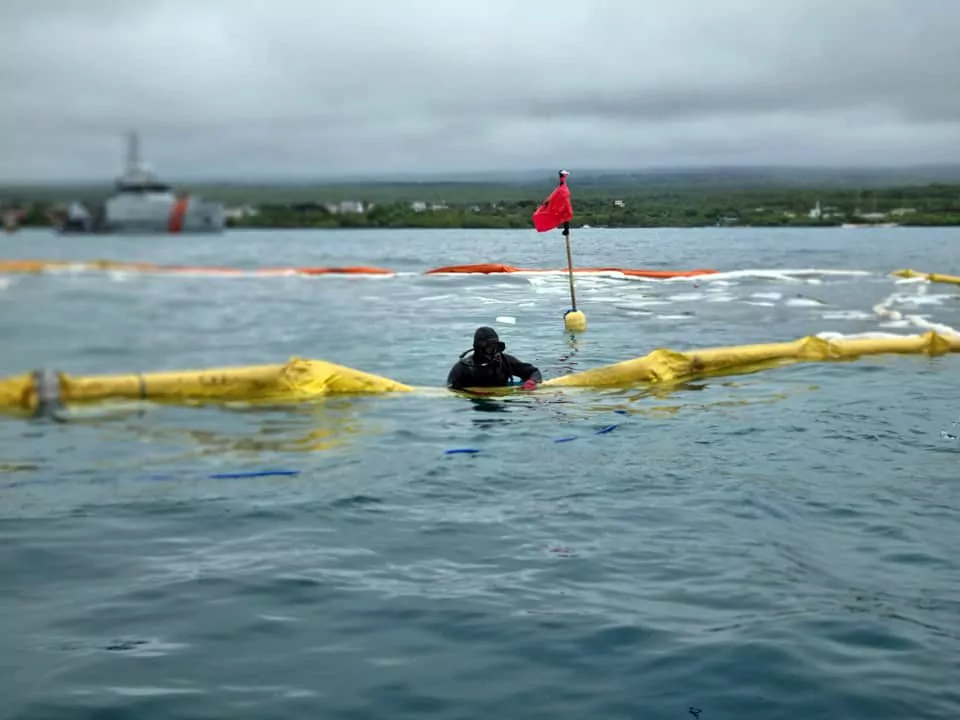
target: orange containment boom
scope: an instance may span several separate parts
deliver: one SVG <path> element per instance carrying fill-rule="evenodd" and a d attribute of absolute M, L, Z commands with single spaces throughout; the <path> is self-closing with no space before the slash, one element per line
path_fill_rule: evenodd
<path fill-rule="evenodd" d="M 103 260 L 77 261 L 44 260 L 0 260 L 0 273 L 39 274 L 47 272 L 80 271 L 113 271 L 179 275 L 197 275 L 241 277 L 341 275 L 361 275 L 394 276 L 396 271 L 374 266 L 312 267 L 270 267 L 249 269 L 230 267 L 173 265 Z M 574 268 L 573 273 L 584 274 L 618 274 L 628 277 L 659 279 L 683 278 L 714 274 L 720 272 L 712 269 L 669 270 L 634 269 L 611 267 Z M 503 264 L 484 263 L 446 266 L 427 270 L 423 274 L 507 274 L 514 273 L 537 274 L 550 274 L 567 273 L 567 269 L 527 269 Z"/>
<path fill-rule="evenodd" d="M 526 269 L 503 264 L 484 263 L 480 264 L 446 266 L 426 271 L 425 274 L 496 274 L 519 273 L 567 273 L 567 269 Z M 718 273 L 719 271 L 711 269 L 700 269 L 681 271 L 664 270 L 630 269 L 614 267 L 589 267 L 587 268 L 574 268 L 572 272 L 584 274 L 619 273 L 626 276 L 664 279 L 678 277 L 691 277 Z"/>
<path fill-rule="evenodd" d="M 206 266 L 168 265 L 146 263 L 102 260 L 81 261 L 33 260 L 0 260 L 0 273 L 33 274 L 62 271 L 116 271 L 173 274 L 198 274 L 214 276 L 246 276 L 337 275 L 395 275 L 395 271 L 372 266 L 255 268 L 251 269 Z"/>
<path fill-rule="evenodd" d="M 381 275 L 395 275 L 395 271 L 371 266 L 348 266 L 346 267 L 318 267 L 296 268 L 296 272 L 300 274 L 310 275 L 333 274 L 358 274 Z"/>

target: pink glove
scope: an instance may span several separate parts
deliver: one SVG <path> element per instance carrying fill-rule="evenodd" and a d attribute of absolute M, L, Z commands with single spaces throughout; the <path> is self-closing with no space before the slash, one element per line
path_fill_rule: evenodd
<path fill-rule="evenodd" d="M 529 379 L 522 384 L 522 389 L 527 390 L 531 390 L 535 389 L 537 385 L 535 381 L 531 379 Z"/>

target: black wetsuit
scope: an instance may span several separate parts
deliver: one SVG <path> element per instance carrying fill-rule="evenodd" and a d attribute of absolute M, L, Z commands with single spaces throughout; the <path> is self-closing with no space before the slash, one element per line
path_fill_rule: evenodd
<path fill-rule="evenodd" d="M 517 377 L 523 382 L 532 379 L 539 384 L 542 380 L 540 370 L 532 364 L 526 363 L 509 354 L 499 352 L 492 360 L 478 364 L 475 360 L 474 351 L 470 350 L 464 353 L 450 371 L 447 380 L 447 387 L 461 389 L 475 387 L 504 387 L 510 385 L 512 377 Z"/>

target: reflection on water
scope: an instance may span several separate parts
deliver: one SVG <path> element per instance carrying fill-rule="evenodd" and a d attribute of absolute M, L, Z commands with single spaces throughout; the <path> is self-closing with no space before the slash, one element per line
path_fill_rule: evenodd
<path fill-rule="evenodd" d="M 211 406 L 191 410 L 199 420 L 211 423 L 213 427 L 188 427 L 193 420 L 190 410 L 177 412 L 178 408 L 146 403 L 84 407 L 70 410 L 61 415 L 59 421 L 96 430 L 113 440 L 154 444 L 187 444 L 196 446 L 188 452 L 167 456 L 168 460 L 231 453 L 242 456 L 256 456 L 263 453 L 300 452 L 321 452 L 343 447 L 347 440 L 374 433 L 373 425 L 358 408 L 361 401 L 351 397 L 334 397 L 297 405 L 273 407 L 255 406 Z M 243 417 L 246 432 L 238 431 L 233 422 L 227 426 L 215 418 L 232 416 Z M 121 461 L 111 467 L 126 465 Z"/>
<path fill-rule="evenodd" d="M 471 405 L 471 407 L 474 411 L 488 413 L 488 412 L 499 413 L 509 412 L 509 407 L 507 401 L 498 401 L 488 398 L 466 398 Z"/>
<path fill-rule="evenodd" d="M 383 411 L 393 407 L 404 415 L 399 425 L 411 428 L 430 416 L 438 395 L 409 396 L 333 397 L 296 405 L 272 406 L 238 404 L 184 408 L 146 403 L 118 403 L 69 409 L 60 417 L 60 422 L 76 429 L 94 430 L 102 443 L 153 448 L 153 452 L 132 461 L 123 453 L 101 457 L 95 464 L 98 469 L 118 471 L 181 465 L 202 458 L 223 458 L 233 462 L 253 462 L 275 454 L 294 453 L 363 452 L 364 442 L 391 429 L 383 424 Z M 469 409 L 471 426 L 488 433 L 512 426 L 530 427 L 548 422 L 558 427 L 579 421 L 605 425 L 613 421 L 609 414 L 666 418 L 684 411 L 703 411 L 779 402 L 797 392 L 763 392 L 763 383 L 686 381 L 672 384 L 609 389 L 543 387 L 532 393 L 497 390 L 483 396 L 451 391 L 445 395 Z M 0 472 L 9 473 L 39 468 L 37 464 L 8 457 Z M 30 425 L 33 434 L 49 432 L 49 425 L 35 420 Z M 711 394 L 708 400 L 694 402 L 694 395 Z"/>

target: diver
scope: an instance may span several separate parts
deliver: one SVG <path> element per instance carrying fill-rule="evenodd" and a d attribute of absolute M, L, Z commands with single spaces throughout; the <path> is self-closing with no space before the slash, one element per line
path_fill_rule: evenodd
<path fill-rule="evenodd" d="M 461 354 L 456 364 L 451 368 L 447 380 L 447 386 L 456 389 L 462 389 L 474 387 L 502 387 L 510 385 L 512 377 L 520 378 L 524 390 L 532 390 L 543 380 L 540 370 L 532 364 L 523 362 L 511 355 L 504 352 L 506 347 L 492 327 L 480 327 L 475 331 L 472 349 Z"/>

